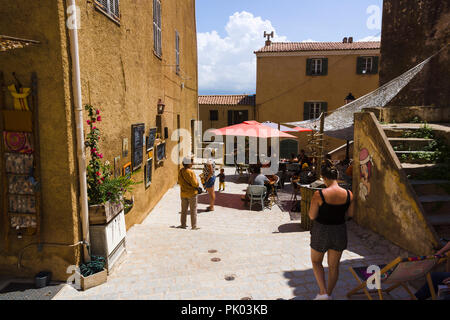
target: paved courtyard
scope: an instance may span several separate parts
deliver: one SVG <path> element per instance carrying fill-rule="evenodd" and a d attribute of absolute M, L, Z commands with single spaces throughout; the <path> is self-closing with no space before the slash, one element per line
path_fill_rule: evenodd
<path fill-rule="evenodd" d="M 258 299 L 313 299 L 318 292 L 309 255 L 309 233 L 300 229 L 300 221 L 291 219 L 289 212 L 283 211 L 277 206 L 260 212 L 257 206 L 251 212 L 240 199 L 246 187 L 245 181 L 239 181 L 233 169 L 226 169 L 228 179 L 225 192 L 217 193 L 216 212 L 204 212 L 208 204 L 207 195 L 200 195 L 198 225 L 201 229 L 196 231 L 176 229 L 179 224 L 180 214 L 179 186 L 175 186 L 163 198 L 143 223 L 130 229 L 127 235 L 127 253 L 123 260 L 109 276 L 108 283 L 80 293 L 67 284 L 54 299 L 228 299 L 237 300 L 245 298 Z M 349 226 L 349 248 L 343 255 L 340 279 L 334 294 L 334 299 L 347 299 L 344 294 L 357 284 L 347 267 L 381 263 L 385 263 L 400 255 L 408 254 L 387 241 L 351 222 Z M 395 299 L 408 298 L 403 289 L 397 289 L 390 296 Z M 220 258 L 216 263 L 212 258 Z"/>

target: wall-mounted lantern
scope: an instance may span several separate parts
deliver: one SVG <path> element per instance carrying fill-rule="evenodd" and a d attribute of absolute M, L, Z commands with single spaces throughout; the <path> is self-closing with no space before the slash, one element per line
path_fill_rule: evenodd
<path fill-rule="evenodd" d="M 158 100 L 157 111 L 159 115 L 160 115 L 164 113 L 165 105 L 162 101 L 161 99 Z"/>

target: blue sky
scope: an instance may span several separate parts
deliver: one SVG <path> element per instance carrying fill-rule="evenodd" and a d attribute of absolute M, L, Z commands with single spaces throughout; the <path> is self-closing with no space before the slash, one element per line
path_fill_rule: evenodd
<path fill-rule="evenodd" d="M 344 36 L 353 36 L 355 41 L 368 39 L 373 40 L 379 40 L 381 16 L 382 0 L 317 0 L 313 1 L 301 0 L 230 0 L 226 1 L 212 0 L 196 0 L 197 27 L 199 50 L 199 88 L 200 94 L 238 94 L 255 92 L 256 72 L 256 59 L 253 52 L 264 45 L 263 31 L 275 31 L 276 36 L 274 41 L 288 41 L 292 42 L 311 41 L 341 41 Z M 379 38 L 367 38 L 375 36 Z"/>

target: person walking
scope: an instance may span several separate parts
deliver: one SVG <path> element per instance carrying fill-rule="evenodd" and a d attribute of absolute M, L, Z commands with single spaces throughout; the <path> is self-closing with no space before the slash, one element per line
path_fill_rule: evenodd
<path fill-rule="evenodd" d="M 186 229 L 187 227 L 187 215 L 188 207 L 190 207 L 191 223 L 192 230 L 198 230 L 197 223 L 197 198 L 199 186 L 199 183 L 196 176 L 194 171 L 191 169 L 193 165 L 193 159 L 189 158 L 183 158 L 183 168 L 179 171 L 178 178 L 178 184 L 180 185 L 181 207 L 181 225 L 177 228 Z"/>
<path fill-rule="evenodd" d="M 320 291 L 314 300 L 331 300 L 333 291 L 338 280 L 340 260 L 343 252 L 347 247 L 346 215 L 351 218 L 353 215 L 353 196 L 352 192 L 340 187 L 337 182 L 338 175 L 337 168 L 325 166 L 322 167 L 322 175 L 326 188 L 314 193 L 309 212 L 309 216 L 313 223 L 311 234 L 311 258 L 314 272 Z M 328 288 L 326 284 L 324 268 L 322 264 L 325 253 L 327 253 L 329 270 L 328 283 Z"/>
<path fill-rule="evenodd" d="M 215 199 L 215 190 L 214 190 L 216 178 L 215 173 L 215 164 L 214 160 L 210 159 L 208 159 L 204 166 L 202 176 L 203 174 L 204 180 L 205 182 L 204 187 L 207 191 L 209 195 L 209 201 L 210 205 L 209 206 L 206 210 L 206 212 L 212 212 L 214 211 Z"/>
<path fill-rule="evenodd" d="M 225 191 L 225 182 L 226 178 L 225 171 L 223 168 L 220 170 L 220 174 L 216 177 L 219 177 L 219 191 Z"/>

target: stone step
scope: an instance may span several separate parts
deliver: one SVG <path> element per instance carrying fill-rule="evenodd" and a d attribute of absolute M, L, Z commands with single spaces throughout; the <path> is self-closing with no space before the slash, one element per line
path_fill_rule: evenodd
<path fill-rule="evenodd" d="M 432 151 L 395 151 L 396 154 L 401 163 L 425 164 L 432 163 L 435 161 L 436 156 L 432 156 L 436 153 Z M 429 158 L 425 158 L 426 155 Z"/>
<path fill-rule="evenodd" d="M 427 216 L 427 218 L 431 225 L 436 226 L 450 225 L 450 213 L 446 213 L 448 214 L 432 215 Z"/>
<path fill-rule="evenodd" d="M 394 150 L 399 150 L 397 151 L 406 150 L 415 150 L 419 151 L 426 147 L 433 141 L 435 141 L 433 139 L 413 138 L 388 138 L 389 141 L 394 148 Z"/>
<path fill-rule="evenodd" d="M 404 171 L 411 179 L 415 179 L 415 176 L 425 173 L 429 173 L 429 172 L 437 169 L 441 169 L 447 167 L 443 164 L 418 164 L 406 163 L 402 163 L 402 167 Z"/>
<path fill-rule="evenodd" d="M 426 215 L 429 216 L 440 215 L 444 215 L 450 212 L 450 195 L 429 195 L 425 196 L 421 196 L 419 197 L 419 201 L 421 202 L 424 209 Z"/>
<path fill-rule="evenodd" d="M 448 180 L 410 180 L 410 183 L 418 196 L 439 195 L 448 195 L 450 188 L 450 181 Z"/>

